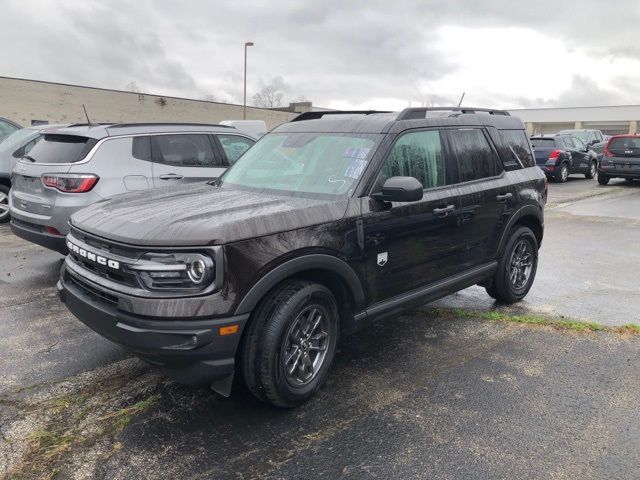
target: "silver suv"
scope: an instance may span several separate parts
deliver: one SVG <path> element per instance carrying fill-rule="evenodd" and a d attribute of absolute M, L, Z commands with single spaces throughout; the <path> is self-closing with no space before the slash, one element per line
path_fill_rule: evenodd
<path fill-rule="evenodd" d="M 251 146 L 256 140 L 232 127 L 196 124 L 120 124 L 92 125 L 82 124 L 47 131 L 43 139 L 16 163 L 12 175 L 12 187 L 9 198 L 12 231 L 18 236 L 66 255 L 65 235 L 69 232 L 68 220 L 72 213 L 91 204 L 123 193 L 157 187 L 167 187 L 217 178 Z"/>

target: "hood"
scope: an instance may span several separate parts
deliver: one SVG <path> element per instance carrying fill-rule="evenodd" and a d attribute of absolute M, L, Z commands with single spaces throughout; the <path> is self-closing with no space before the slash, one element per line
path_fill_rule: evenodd
<path fill-rule="evenodd" d="M 223 244 L 338 220 L 344 216 L 349 200 L 320 200 L 265 194 L 203 184 L 140 191 L 116 196 L 109 200 L 96 203 L 75 213 L 71 218 L 71 224 L 86 232 L 126 244 L 150 246 L 198 246 Z"/>

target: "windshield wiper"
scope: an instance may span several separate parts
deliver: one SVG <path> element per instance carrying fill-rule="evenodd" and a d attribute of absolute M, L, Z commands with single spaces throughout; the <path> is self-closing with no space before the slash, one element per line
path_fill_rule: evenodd
<path fill-rule="evenodd" d="M 218 178 L 214 178 L 216 179 L 212 179 L 206 182 L 207 185 L 216 186 L 218 185 Z"/>
<path fill-rule="evenodd" d="M 36 161 L 37 160 L 29 155 L 25 155 L 21 158 L 24 159 L 25 159 L 35 163 Z"/>

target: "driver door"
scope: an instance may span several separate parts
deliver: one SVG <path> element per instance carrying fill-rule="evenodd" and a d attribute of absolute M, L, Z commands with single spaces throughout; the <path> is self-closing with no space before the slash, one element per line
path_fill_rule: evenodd
<path fill-rule="evenodd" d="M 371 302 L 377 302 L 439 280 L 463 270 L 466 257 L 465 244 L 459 224 L 459 212 L 460 202 L 458 192 L 454 186 L 456 169 L 445 149 L 445 135 L 440 129 L 412 131 L 399 135 L 383 163 L 372 193 L 378 192 L 385 180 L 394 176 L 411 176 L 419 180 L 424 188 L 424 198 L 415 202 L 381 202 L 370 197 L 363 199 L 363 223 L 366 270 L 369 281 Z"/>

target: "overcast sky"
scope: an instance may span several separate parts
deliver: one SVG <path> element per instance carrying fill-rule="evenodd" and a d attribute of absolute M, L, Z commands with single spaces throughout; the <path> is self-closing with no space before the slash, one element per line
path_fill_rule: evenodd
<path fill-rule="evenodd" d="M 242 103 L 243 43 L 252 40 L 256 45 L 249 49 L 248 98 L 266 84 L 277 84 L 287 102 L 303 96 L 322 107 L 397 109 L 409 106 L 453 104 L 465 90 L 465 105 L 511 108 L 537 106 L 584 106 L 640 103 L 640 1 L 486 0 L 443 1 L 253 0 L 218 1 L 198 0 L 93 0 L 71 1 L 2 0 L 0 11 L 0 75 L 119 89 L 134 81 L 143 92 L 195 98 L 212 95 L 220 101 Z"/>

